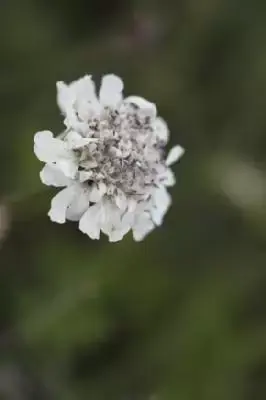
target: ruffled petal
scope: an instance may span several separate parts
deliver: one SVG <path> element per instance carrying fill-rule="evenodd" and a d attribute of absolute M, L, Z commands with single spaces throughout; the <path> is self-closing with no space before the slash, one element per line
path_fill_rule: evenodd
<path fill-rule="evenodd" d="M 72 201 L 67 210 L 66 217 L 69 220 L 75 221 L 79 221 L 82 216 L 87 210 L 89 207 L 90 202 L 89 201 L 89 190 L 84 188 L 84 187 L 76 185 L 76 188 L 75 195 Z"/>
<path fill-rule="evenodd" d="M 132 229 L 133 233 L 133 237 L 135 241 L 142 241 L 155 227 L 148 213 L 145 212 L 140 215 L 137 216 L 136 221 Z"/>
<path fill-rule="evenodd" d="M 115 198 L 115 202 L 118 208 L 122 211 L 123 211 L 127 208 L 128 204 L 127 198 L 123 191 L 122 190 L 118 190 L 118 192 Z"/>
<path fill-rule="evenodd" d="M 156 106 L 154 103 L 152 103 L 141 97 L 135 96 L 128 96 L 124 101 L 125 104 L 132 104 L 134 105 L 142 111 L 144 115 L 148 116 L 155 119 L 157 111 Z"/>
<path fill-rule="evenodd" d="M 81 101 L 83 100 L 89 102 L 94 101 L 98 98 L 96 96 L 95 85 L 92 79 L 92 75 L 85 75 L 84 77 L 79 79 L 79 80 L 74 81 L 69 85 L 70 89 L 74 95 L 75 96 L 75 100 L 79 100 Z"/>
<path fill-rule="evenodd" d="M 171 197 L 167 190 L 164 186 L 162 186 L 156 190 L 153 197 L 153 202 L 155 207 L 161 210 L 164 215 L 166 212 L 169 208 L 171 204 Z"/>
<path fill-rule="evenodd" d="M 78 165 L 74 158 L 73 159 L 69 158 L 68 159 L 60 158 L 55 163 L 55 164 L 59 170 L 60 170 L 64 173 L 66 177 L 74 179 L 77 173 L 78 169 Z"/>
<path fill-rule="evenodd" d="M 52 186 L 59 187 L 69 186 L 71 182 L 71 180 L 66 177 L 63 173 L 63 172 L 59 170 L 56 166 L 46 164 L 40 173 L 40 178 L 42 182 L 43 183 L 48 186 Z"/>
<path fill-rule="evenodd" d="M 68 85 L 61 81 L 56 83 L 57 91 L 57 103 L 61 111 L 65 114 L 66 114 L 70 107 L 71 108 L 72 107 L 75 100 L 75 99 Z"/>
<path fill-rule="evenodd" d="M 102 204 L 103 205 L 102 209 L 101 220 L 101 229 L 105 234 L 109 236 L 112 232 L 120 228 L 121 224 L 121 212 L 117 206 L 108 200 L 104 200 Z"/>
<path fill-rule="evenodd" d="M 92 206 L 85 212 L 80 220 L 79 224 L 79 228 L 82 232 L 86 234 L 92 239 L 99 239 L 100 237 L 100 231 L 101 209 L 101 204 L 99 203 Z"/>
<path fill-rule="evenodd" d="M 91 179 L 93 175 L 93 171 L 80 171 L 79 174 L 79 180 L 80 182 L 84 182 L 89 180 Z"/>
<path fill-rule="evenodd" d="M 160 117 L 157 117 L 154 123 L 155 134 L 159 140 L 164 141 L 162 142 L 167 143 L 169 138 L 169 132 L 168 127 L 165 121 Z"/>
<path fill-rule="evenodd" d="M 66 188 L 61 191 L 52 199 L 51 204 L 51 208 L 48 214 L 50 218 L 53 222 L 62 223 L 66 222 L 66 215 L 68 206 L 71 204 L 75 195 L 75 187 L 73 186 L 69 186 L 71 187 Z"/>
<path fill-rule="evenodd" d="M 176 144 L 169 152 L 166 161 L 166 165 L 169 166 L 170 166 L 178 160 L 184 154 L 184 150 L 181 146 L 177 145 Z"/>
<path fill-rule="evenodd" d="M 67 85 L 63 82 L 57 82 L 57 102 L 65 117 L 64 123 L 68 129 L 74 129 L 79 132 L 86 133 L 88 127 L 87 125 L 88 119 L 100 113 L 100 105 L 95 92 L 95 85 L 90 76 L 86 75 L 86 76 Z"/>
<path fill-rule="evenodd" d="M 57 102 L 59 107 L 64 114 L 67 114 L 76 101 L 93 102 L 97 101 L 94 82 L 92 80 L 91 76 L 87 75 L 82 78 L 78 80 L 72 82 L 68 85 L 63 82 L 57 82 Z"/>
<path fill-rule="evenodd" d="M 135 210 L 137 206 L 137 201 L 135 199 L 131 198 L 128 199 L 128 205 L 127 203 L 128 208 L 128 212 L 133 213 Z"/>
<path fill-rule="evenodd" d="M 152 207 L 150 211 L 153 222 L 158 226 L 162 225 L 164 216 L 165 214 L 164 210 L 160 208 Z"/>
<path fill-rule="evenodd" d="M 169 187 L 174 186 L 176 182 L 176 180 L 175 176 L 173 172 L 170 168 L 167 168 L 165 172 L 164 173 L 160 175 L 160 180 L 163 184 L 164 186 Z"/>
<path fill-rule="evenodd" d="M 54 137 L 52 132 L 48 131 L 42 131 L 35 134 L 34 139 L 34 150 L 35 154 L 39 159 L 39 160 L 43 162 L 52 163 L 56 161 L 60 157 L 69 157 L 69 153 L 66 148 L 66 144 L 61 140 Z"/>
<path fill-rule="evenodd" d="M 109 234 L 109 241 L 112 242 L 116 242 L 121 241 L 126 234 L 131 229 L 129 228 L 125 229 L 119 230 L 118 229 L 113 231 L 110 233 Z"/>
<path fill-rule="evenodd" d="M 106 186 L 102 181 L 99 185 L 93 184 L 90 189 L 89 196 L 90 201 L 94 203 L 98 203 L 106 192 Z"/>
<path fill-rule="evenodd" d="M 85 138 L 83 137 L 78 133 L 74 131 L 71 131 L 67 134 L 66 139 L 68 146 L 69 149 L 77 149 L 87 145 L 91 143 L 95 143 L 98 142 L 98 139 L 94 138 Z"/>
<path fill-rule="evenodd" d="M 102 80 L 99 96 L 101 104 L 105 106 L 115 107 L 122 101 L 123 81 L 118 76 L 111 74 L 107 75 L 105 75 Z"/>

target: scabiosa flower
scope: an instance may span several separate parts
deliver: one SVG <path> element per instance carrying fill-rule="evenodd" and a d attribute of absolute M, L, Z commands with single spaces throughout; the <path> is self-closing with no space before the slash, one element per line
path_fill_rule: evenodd
<path fill-rule="evenodd" d="M 171 197 L 166 188 L 175 185 L 175 177 L 170 167 L 185 151 L 179 146 L 174 146 L 166 158 L 164 150 L 169 135 L 166 123 L 157 116 L 156 105 L 134 95 L 123 99 L 123 81 L 115 75 L 104 75 L 98 97 L 91 76 L 86 76 L 68 85 L 62 82 L 57 82 L 57 102 L 65 118 L 64 123 L 67 129 L 56 138 L 49 130 L 36 133 L 34 139 L 34 150 L 37 157 L 46 164 L 40 173 L 43 184 L 65 188 L 52 199 L 51 208 L 48 214 L 52 221 L 63 224 L 67 219 L 79 221 L 79 229 L 94 239 L 99 239 L 101 231 L 108 236 L 111 242 L 120 241 L 132 228 L 134 240 L 140 241 L 157 226 L 162 224 L 163 218 L 171 203 Z"/>

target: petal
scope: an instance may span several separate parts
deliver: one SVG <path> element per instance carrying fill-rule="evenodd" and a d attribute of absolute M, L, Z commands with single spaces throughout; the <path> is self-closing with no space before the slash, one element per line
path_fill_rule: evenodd
<path fill-rule="evenodd" d="M 156 190 L 152 199 L 155 207 L 161 210 L 162 213 L 165 214 L 171 204 L 171 197 L 167 190 L 164 186 L 161 186 L 160 188 Z"/>
<path fill-rule="evenodd" d="M 142 241 L 148 233 L 150 233 L 154 228 L 155 227 L 151 219 L 148 214 L 145 212 L 138 216 L 135 224 L 132 229 L 133 231 L 133 237 L 135 241 Z"/>
<path fill-rule="evenodd" d="M 67 151 L 65 143 L 61 140 L 53 137 L 52 132 L 48 131 L 43 131 L 35 134 L 34 139 L 34 150 L 35 154 L 39 159 L 39 160 L 43 162 L 52 163 L 56 161 L 58 157 L 68 157 L 69 155 L 68 151 Z"/>
<path fill-rule="evenodd" d="M 95 85 L 92 79 L 92 75 L 85 75 L 84 77 L 72 82 L 69 86 L 76 100 L 82 100 L 90 102 L 90 101 L 94 101 L 96 100 L 96 96 Z"/>
<path fill-rule="evenodd" d="M 94 173 L 92 172 L 94 171 L 80 171 L 79 174 L 79 180 L 80 182 L 84 182 L 90 180 L 92 177 Z"/>
<path fill-rule="evenodd" d="M 160 180 L 166 187 L 170 187 L 175 185 L 176 181 L 175 176 L 173 172 L 170 168 L 166 168 L 168 169 L 160 176 Z"/>
<path fill-rule="evenodd" d="M 61 111 L 65 114 L 66 114 L 69 108 L 72 107 L 73 103 L 74 103 L 75 99 L 73 96 L 73 94 L 70 89 L 68 85 L 61 81 L 56 83 L 57 91 L 57 103 Z"/>
<path fill-rule="evenodd" d="M 117 230 L 112 232 L 109 235 L 109 241 L 112 242 L 117 242 L 122 240 L 125 234 L 122 232 Z"/>
<path fill-rule="evenodd" d="M 83 137 L 78 133 L 74 131 L 70 131 L 67 135 L 66 138 L 69 149 L 77 149 L 85 146 L 89 144 L 89 143 L 98 142 L 99 140 L 95 138 L 85 138 Z"/>
<path fill-rule="evenodd" d="M 91 76 L 87 75 L 77 80 L 72 82 L 68 85 L 63 82 L 57 82 L 57 101 L 59 106 L 63 113 L 67 114 L 69 110 L 73 106 L 76 101 L 82 101 L 89 102 L 97 100 L 95 90 L 95 85 L 92 80 Z"/>
<path fill-rule="evenodd" d="M 154 223 L 158 226 L 160 226 L 162 224 L 165 213 L 161 208 L 157 208 L 153 207 L 150 211 L 151 212 L 151 216 Z"/>
<path fill-rule="evenodd" d="M 55 166 L 46 164 L 40 173 L 40 178 L 42 182 L 43 183 L 48 186 L 50 186 L 61 187 L 70 185 L 70 179 L 69 179 L 64 175 L 62 171 L 61 171 Z"/>
<path fill-rule="evenodd" d="M 105 192 L 104 187 L 99 185 L 93 184 L 91 188 L 90 187 L 89 197 L 90 201 L 94 203 L 98 203 L 101 199 Z"/>
<path fill-rule="evenodd" d="M 184 150 L 181 146 L 177 145 L 176 144 L 169 152 L 166 161 L 166 165 L 169 166 L 170 166 L 174 163 L 184 154 Z"/>
<path fill-rule="evenodd" d="M 77 111 L 73 107 L 69 109 L 64 120 L 64 124 L 68 130 L 72 129 L 85 135 L 87 131 L 88 127 L 88 124 L 84 122 L 81 122 L 77 115 Z"/>
<path fill-rule="evenodd" d="M 100 101 L 104 106 L 108 106 L 115 107 L 122 101 L 123 81 L 118 76 L 111 74 L 107 75 L 105 75 L 102 80 L 100 91 L 99 95 Z"/>
<path fill-rule="evenodd" d="M 78 114 L 79 119 L 80 119 L 86 123 L 86 124 L 81 125 L 82 127 L 83 125 L 87 132 L 88 128 L 88 124 L 87 126 L 88 121 L 94 117 L 99 115 L 101 111 L 101 107 L 99 102 L 96 96 L 94 100 L 84 100 L 84 99 L 76 101 L 75 107 Z"/>
<path fill-rule="evenodd" d="M 100 192 L 100 193 L 102 197 L 105 193 L 106 195 L 107 189 L 107 187 L 105 183 L 103 182 L 99 182 L 98 185 L 98 189 Z"/>
<path fill-rule="evenodd" d="M 121 228 L 121 212 L 117 206 L 109 201 L 105 199 L 103 203 L 101 219 L 101 230 L 107 235 L 109 235 L 114 231 Z"/>
<path fill-rule="evenodd" d="M 135 199 L 131 198 L 129 198 L 128 201 L 128 212 L 133 213 L 135 210 L 137 206 L 137 201 Z"/>
<path fill-rule="evenodd" d="M 141 97 L 135 96 L 128 96 L 124 101 L 125 104 L 132 104 L 136 106 L 141 110 L 143 111 L 143 112 L 146 116 L 155 117 L 157 112 L 155 104 L 150 102 L 145 99 Z"/>
<path fill-rule="evenodd" d="M 48 214 L 51 220 L 58 223 L 64 223 L 66 220 L 66 215 L 68 206 L 71 204 L 75 195 L 75 186 L 71 186 L 65 189 L 64 189 L 57 194 L 52 200 L 51 204 L 51 208 Z"/>
<path fill-rule="evenodd" d="M 77 162 L 73 159 L 67 159 L 61 158 L 56 161 L 55 164 L 59 170 L 60 170 L 64 173 L 66 177 L 74 179 L 78 170 L 78 166 Z"/>
<path fill-rule="evenodd" d="M 88 127 L 87 123 L 90 118 L 100 113 L 100 105 L 95 93 L 95 85 L 90 76 L 86 75 L 86 76 L 67 85 L 63 82 L 57 82 L 57 101 L 61 110 L 66 117 L 64 123 L 68 129 L 71 128 L 84 133 L 86 132 Z"/>
<path fill-rule="evenodd" d="M 77 185 L 75 195 L 73 199 L 67 210 L 66 216 L 67 220 L 78 221 L 87 210 L 89 207 L 89 191 L 82 187 Z"/>
<path fill-rule="evenodd" d="M 123 211 L 127 208 L 128 205 L 127 198 L 123 191 L 122 190 L 118 190 L 117 196 L 115 198 L 115 202 L 118 208 Z"/>
<path fill-rule="evenodd" d="M 100 231 L 101 209 L 101 203 L 99 203 L 92 206 L 85 212 L 80 220 L 79 224 L 79 228 L 82 232 L 86 234 L 92 239 L 99 239 L 100 237 Z"/>
<path fill-rule="evenodd" d="M 70 87 L 74 94 L 75 98 L 75 107 L 77 112 L 79 116 L 82 120 L 87 122 L 89 118 L 92 118 L 96 114 L 100 114 L 100 105 L 98 99 L 96 95 L 95 85 L 92 79 L 92 75 L 87 75 L 79 80 L 71 83 Z"/>
<path fill-rule="evenodd" d="M 129 230 L 129 228 L 127 231 L 123 230 L 115 230 L 109 234 L 109 241 L 112 242 L 117 242 L 122 240 L 125 235 Z"/>
<path fill-rule="evenodd" d="M 134 224 L 135 220 L 135 214 L 131 212 L 125 212 L 121 219 L 121 229 L 125 230 L 127 232 L 131 229 Z"/>
<path fill-rule="evenodd" d="M 162 118 L 158 117 L 159 118 L 156 118 L 154 125 L 155 133 L 158 139 L 166 143 L 168 142 L 169 136 L 169 132 L 168 127 L 166 123 Z"/>

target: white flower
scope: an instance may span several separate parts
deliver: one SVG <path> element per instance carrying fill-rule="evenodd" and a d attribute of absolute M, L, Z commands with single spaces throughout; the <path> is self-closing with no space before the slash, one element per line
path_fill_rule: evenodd
<path fill-rule="evenodd" d="M 125 234 L 131 230 L 136 241 L 142 240 L 157 225 L 161 225 L 165 214 L 171 203 L 171 197 L 166 188 L 175 185 L 175 175 L 169 167 L 180 158 L 184 151 L 180 146 L 175 146 L 165 158 L 164 148 L 168 141 L 169 134 L 167 124 L 157 116 L 156 105 L 134 95 L 123 99 L 123 81 L 115 75 L 107 75 L 103 77 L 98 97 L 90 75 L 68 85 L 62 82 L 57 83 L 57 102 L 64 116 L 65 132 L 56 138 L 49 130 L 36 133 L 34 139 L 34 150 L 36 155 L 45 165 L 40 174 L 40 178 L 44 184 L 63 188 L 52 200 L 49 216 L 53 222 L 64 223 L 67 219 L 79 221 L 79 229 L 94 239 L 99 239 L 101 230 L 113 242 L 121 240 Z"/>

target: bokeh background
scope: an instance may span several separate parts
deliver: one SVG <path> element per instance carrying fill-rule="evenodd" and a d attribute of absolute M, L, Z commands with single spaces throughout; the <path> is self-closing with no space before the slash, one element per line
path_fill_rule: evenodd
<path fill-rule="evenodd" d="M 266 2 L 262 0 L 96 0 L 0 0 L 0 122 L 0 400 L 266 400 L 266 45 Z M 119 244 L 109 244 L 104 236 L 99 242 L 92 241 L 78 230 L 76 224 L 57 225 L 49 221 L 47 212 L 56 189 L 46 188 L 39 181 L 40 162 L 33 155 L 33 134 L 39 130 L 48 129 L 60 133 L 63 127 L 55 98 L 55 81 L 60 80 L 71 81 L 89 73 L 99 82 L 102 74 L 112 72 L 124 77 L 126 95 L 137 94 L 154 101 L 171 129 L 171 144 L 178 143 L 186 148 L 186 155 L 174 168 L 179 180 L 173 192 L 174 201 L 162 227 L 153 232 L 143 243 L 134 243 L 130 235 Z"/>

